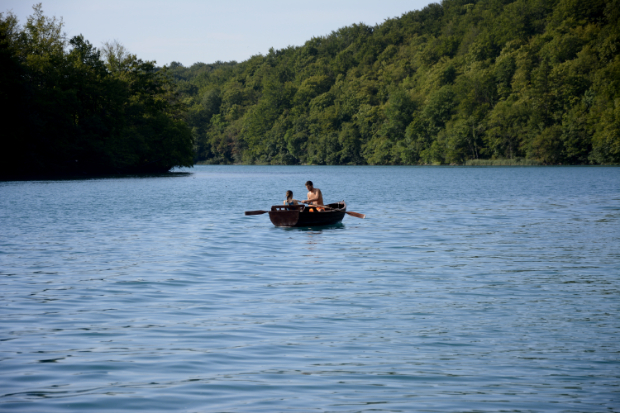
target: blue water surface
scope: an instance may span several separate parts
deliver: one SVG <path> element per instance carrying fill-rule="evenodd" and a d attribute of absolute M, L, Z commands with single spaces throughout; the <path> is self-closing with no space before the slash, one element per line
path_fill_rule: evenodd
<path fill-rule="evenodd" d="M 199 166 L 162 176 L 65 180 L 0 182 L 0 412 L 131 411 L 182 412 L 620 412 L 620 168 L 568 167 L 511 167 Z M 347 215 L 342 224 L 321 228 L 276 228 L 266 215 L 244 216 L 244 210 L 263 210 L 282 203 L 286 189 L 305 199 L 305 180 L 313 180 L 328 202 L 346 200 L 349 210 L 368 215 L 364 220 Z"/>

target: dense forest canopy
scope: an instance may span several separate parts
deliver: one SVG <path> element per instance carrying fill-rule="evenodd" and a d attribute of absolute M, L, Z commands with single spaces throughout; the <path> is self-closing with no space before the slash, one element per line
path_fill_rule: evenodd
<path fill-rule="evenodd" d="M 445 0 L 373 26 L 356 24 L 307 41 L 303 46 L 270 51 L 241 62 L 197 63 L 188 68 L 174 62 L 164 69 L 127 52 L 120 43 L 107 43 L 99 51 L 80 35 L 67 41 L 61 20 L 44 16 L 40 3 L 22 28 L 12 13 L 0 14 L 0 94 L 3 147 L 0 157 L 0 176 L 70 173 L 125 173 L 166 171 L 175 166 L 190 166 L 195 162 L 229 164 L 480 164 L 485 162 L 528 164 L 620 164 L 620 0 Z"/>
<path fill-rule="evenodd" d="M 305 164 L 463 164 L 486 160 L 521 160 L 545 164 L 620 164 L 620 0 L 445 0 L 372 27 L 359 23 L 307 41 L 303 46 L 270 51 L 241 63 L 195 64 L 189 68 L 173 62 L 169 69 L 188 109 L 185 119 L 193 133 L 196 161 L 210 163 Z"/>
<path fill-rule="evenodd" d="M 60 174 L 164 172 L 175 166 L 193 166 L 193 141 L 191 132 L 184 119 L 185 107 L 179 100 L 172 77 L 164 70 L 157 68 L 153 62 L 146 62 L 129 53 L 119 43 L 106 44 L 102 51 L 98 50 L 80 35 L 67 40 L 62 30 L 62 21 L 44 16 L 40 3 L 34 7 L 34 12 L 22 28 L 13 14 L 0 14 L 0 94 L 3 147 L 0 153 L 0 177 Z"/>

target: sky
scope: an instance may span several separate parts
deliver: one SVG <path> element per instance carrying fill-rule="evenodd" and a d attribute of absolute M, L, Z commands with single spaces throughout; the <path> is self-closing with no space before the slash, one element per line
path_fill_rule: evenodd
<path fill-rule="evenodd" d="M 31 0 L 0 0 L 0 13 L 11 11 L 23 25 L 32 13 L 32 4 L 41 1 L 45 16 L 63 18 L 65 32 L 69 38 L 81 34 L 98 49 L 104 42 L 118 40 L 127 50 L 143 60 L 155 60 L 160 67 L 175 61 L 189 67 L 195 62 L 212 63 L 218 61 L 245 61 L 254 55 L 267 54 L 270 48 L 281 49 L 291 46 L 300 46 L 313 37 L 324 36 L 342 27 L 358 23 L 364 23 L 371 26 L 413 10 L 418 10 L 435 1 L 423 0 L 181 0 Z"/>

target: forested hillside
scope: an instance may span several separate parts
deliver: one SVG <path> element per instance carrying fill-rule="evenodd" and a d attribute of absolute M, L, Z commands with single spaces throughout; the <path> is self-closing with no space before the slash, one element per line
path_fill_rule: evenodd
<path fill-rule="evenodd" d="M 259 55 L 241 63 L 196 64 L 187 68 L 173 62 L 170 68 L 189 110 L 185 118 L 194 135 L 196 161 L 211 163 L 310 164 L 462 164 L 501 159 L 546 164 L 620 164 L 620 0 L 446 0 L 373 27 L 356 24 L 310 40 L 302 46 L 270 51 L 266 56 Z"/>
<path fill-rule="evenodd" d="M 108 44 L 100 52 L 80 35 L 67 41 L 62 31 L 62 21 L 44 16 L 40 4 L 34 7 L 34 13 L 22 27 L 13 14 L 0 14 L 0 92 L 2 147 L 0 151 L 0 177 L 42 176 L 64 174 L 85 174 L 163 172 L 175 166 L 193 166 L 192 134 L 183 119 L 185 107 L 179 100 L 171 76 L 164 70 L 159 70 L 153 62 L 146 62 L 129 53 L 118 43 Z"/>

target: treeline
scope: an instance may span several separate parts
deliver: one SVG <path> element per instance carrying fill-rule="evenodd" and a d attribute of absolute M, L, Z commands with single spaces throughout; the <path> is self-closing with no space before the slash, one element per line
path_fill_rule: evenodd
<path fill-rule="evenodd" d="M 270 51 L 241 63 L 196 64 L 188 68 L 174 62 L 170 68 L 188 110 L 185 118 L 194 136 L 195 160 L 210 163 L 305 164 L 460 164 L 480 160 L 516 160 L 549 164 L 620 164 L 620 0 L 445 0 L 372 27 L 361 24 L 344 27 L 324 37 L 311 38 L 304 46 Z"/>
<path fill-rule="evenodd" d="M 98 50 L 80 35 L 67 40 L 62 31 L 62 21 L 44 16 L 40 4 L 34 7 L 34 12 L 22 28 L 13 14 L 0 14 L 0 88 L 2 148 L 0 152 L 0 177 L 38 176 L 64 174 L 136 173 L 166 171 L 175 166 L 193 166 L 193 142 L 191 132 L 183 118 L 185 109 L 175 89 L 172 77 L 164 70 L 158 69 L 153 62 L 143 61 L 128 52 L 119 43 L 106 44 L 102 51 Z"/>

